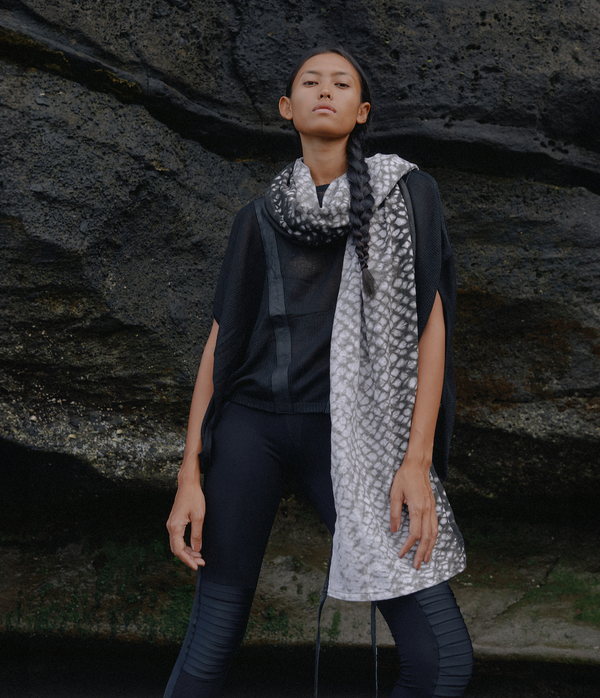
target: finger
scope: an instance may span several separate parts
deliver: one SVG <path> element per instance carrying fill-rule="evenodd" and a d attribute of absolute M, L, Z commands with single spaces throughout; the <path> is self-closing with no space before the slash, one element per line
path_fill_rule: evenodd
<path fill-rule="evenodd" d="M 423 525 L 426 532 L 426 538 L 424 541 L 424 552 L 423 561 L 427 563 L 430 561 L 432 552 L 436 542 L 439 530 L 435 500 L 432 495 L 429 499 L 428 506 L 423 518 Z"/>
<path fill-rule="evenodd" d="M 402 498 L 390 497 L 390 529 L 392 533 L 396 532 L 400 529 L 402 512 Z"/>
<path fill-rule="evenodd" d="M 418 543 L 422 534 L 422 529 L 421 512 L 409 511 L 409 534 L 399 552 L 399 557 L 401 558 Z"/>
<path fill-rule="evenodd" d="M 192 520 L 191 527 L 190 545 L 193 551 L 200 552 L 202 545 L 203 516 L 202 518 Z"/>
<path fill-rule="evenodd" d="M 424 560 L 427 564 L 430 561 L 432 553 L 438 537 L 439 529 L 436 511 L 434 507 L 430 516 L 430 542 L 425 555 Z"/>
<path fill-rule="evenodd" d="M 204 561 L 200 552 L 194 551 L 191 547 L 186 545 L 182 535 L 180 536 L 175 536 L 171 543 L 171 549 L 174 555 L 187 566 L 194 570 L 197 570 L 199 566 L 204 566 Z"/>
<path fill-rule="evenodd" d="M 401 558 L 421 539 L 422 533 L 422 520 L 423 514 L 421 505 L 416 504 L 409 505 L 409 535 L 399 552 L 399 557 Z"/>
<path fill-rule="evenodd" d="M 428 511 L 424 512 L 422 520 L 422 533 L 413 563 L 416 569 L 420 568 L 422 562 L 428 563 L 430 561 L 432 552 L 437 539 L 438 531 L 437 515 L 434 507 L 430 507 Z"/>
<path fill-rule="evenodd" d="M 424 524 L 421 537 L 419 541 L 413 562 L 413 566 L 418 570 L 420 569 L 422 563 L 427 560 L 427 553 L 429 549 L 431 540 L 431 532 L 429 526 L 425 525 Z"/>
<path fill-rule="evenodd" d="M 409 534 L 406 540 L 402 546 L 398 554 L 400 558 L 403 558 L 414 546 L 418 542 L 419 538 L 413 534 Z"/>
<path fill-rule="evenodd" d="M 173 521 L 169 520 L 167 523 L 167 527 L 169 532 L 169 538 L 171 550 L 176 556 L 185 546 L 184 535 L 187 525 L 187 521 Z"/>
<path fill-rule="evenodd" d="M 191 554 L 184 551 L 176 557 L 188 567 L 194 571 L 197 571 L 199 567 L 204 566 L 205 562 L 202 558 L 194 558 Z"/>
<path fill-rule="evenodd" d="M 192 550 L 192 548 L 187 545 L 178 557 L 181 561 L 193 570 L 197 570 L 199 566 L 200 567 L 205 566 L 205 561 L 200 553 Z"/>

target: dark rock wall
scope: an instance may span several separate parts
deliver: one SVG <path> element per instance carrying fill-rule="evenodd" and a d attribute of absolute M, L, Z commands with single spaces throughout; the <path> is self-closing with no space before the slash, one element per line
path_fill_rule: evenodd
<path fill-rule="evenodd" d="M 182 449 L 187 410 L 201 349 L 210 327 L 212 294 L 232 218 L 239 207 L 260 193 L 280 165 L 297 154 L 294 138 L 275 108 L 289 69 L 301 51 L 317 42 L 343 42 L 370 71 L 375 97 L 373 148 L 399 153 L 433 172 L 440 184 L 457 259 L 460 315 L 455 344 L 460 407 L 455 440 L 452 486 L 489 494 L 542 489 L 550 494 L 585 491 L 598 480 L 600 332 L 599 292 L 600 143 L 595 119 L 600 105 L 599 6 L 584 2 L 501 1 L 490 7 L 474 2 L 258 2 L 161 0 L 157 2 L 6 0 L 0 3 L 1 107 L 1 336 L 0 423 L 5 437 L 33 448 L 76 455 L 109 476 L 172 481 Z"/>
<path fill-rule="evenodd" d="M 102 469 L 132 475 L 177 463 L 190 395 L 202 346 L 211 323 L 211 300 L 231 221 L 239 207 L 262 190 L 274 172 L 258 163 L 230 163 L 170 131 L 141 106 L 120 104 L 113 96 L 95 92 L 57 76 L 4 63 L 3 98 L 2 322 L 3 357 L 2 394 L 5 427 L 11 437 L 39 448 L 66 450 L 91 460 Z"/>

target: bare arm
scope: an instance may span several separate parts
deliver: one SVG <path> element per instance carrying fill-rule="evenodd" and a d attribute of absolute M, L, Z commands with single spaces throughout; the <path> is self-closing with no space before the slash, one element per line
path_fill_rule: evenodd
<path fill-rule="evenodd" d="M 178 488 L 175 499 L 167 524 L 172 552 L 188 566 L 195 570 L 205 564 L 200 552 L 202 544 L 202 530 L 205 513 L 205 502 L 200 483 L 200 473 L 198 455 L 202 449 L 201 436 L 201 426 L 213 392 L 213 377 L 214 353 L 219 326 L 215 320 L 203 352 L 191 404 L 186 442 L 182 464 L 178 476 Z M 186 546 L 184 539 L 184 535 L 187 524 L 191 522 L 191 546 Z"/>
<path fill-rule="evenodd" d="M 442 393 L 445 363 L 445 328 L 442 302 L 438 292 L 428 322 L 419 342 L 418 381 L 410 435 L 407 450 L 402 464 L 395 475 L 390 494 L 391 507 L 390 526 L 392 532 L 396 532 L 400 526 L 403 503 L 407 503 L 410 521 L 409 536 L 398 553 L 401 558 L 418 542 L 413 566 L 419 569 L 422 562 L 429 562 L 438 533 L 438 525 L 434 499 L 429 478 L 429 472 L 432 461 L 434 436 Z"/>

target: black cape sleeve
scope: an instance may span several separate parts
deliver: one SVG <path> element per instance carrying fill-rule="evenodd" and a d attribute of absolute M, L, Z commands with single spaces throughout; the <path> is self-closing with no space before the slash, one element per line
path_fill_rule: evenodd
<path fill-rule="evenodd" d="M 413 170 L 405 178 L 413 209 L 416 237 L 416 251 L 415 268 L 418 318 L 418 333 L 420 338 L 426 326 L 438 290 L 443 304 L 446 335 L 445 350 L 445 368 L 442 395 L 434 439 L 433 464 L 441 481 L 447 477 L 449 453 L 456 408 L 456 392 L 451 347 L 456 315 L 456 278 L 453 257 L 437 184 L 431 176 L 419 170 Z"/>
<path fill-rule="evenodd" d="M 259 228 L 254 207 L 252 203 L 241 209 L 234 221 L 217 285 L 213 307 L 213 315 L 219 326 L 214 355 L 213 379 L 214 391 L 202 424 L 202 451 L 200 455 L 201 468 L 205 470 L 209 465 L 212 446 L 212 434 L 227 395 L 228 380 L 233 372 L 243 361 L 247 345 L 258 314 L 266 275 L 266 262 Z"/>

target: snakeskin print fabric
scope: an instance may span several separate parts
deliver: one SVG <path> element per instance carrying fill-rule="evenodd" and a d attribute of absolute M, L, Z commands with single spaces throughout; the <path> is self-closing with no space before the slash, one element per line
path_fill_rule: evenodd
<path fill-rule="evenodd" d="M 414 261 L 406 207 L 397 181 L 415 166 L 394 155 L 379 154 L 367 159 L 375 203 L 370 225 L 369 266 L 378 287 L 374 299 L 364 298 L 360 269 L 351 238 L 347 243 L 333 327 L 330 359 L 332 442 L 332 477 L 337 515 L 328 592 L 334 598 L 361 601 L 386 599 L 408 594 L 448 579 L 465 568 L 464 545 L 446 495 L 433 467 L 429 474 L 438 517 L 439 535 L 430 561 L 417 570 L 412 566 L 416 547 L 401 560 L 397 554 L 408 534 L 408 516 L 405 510 L 400 530 L 392 535 L 389 528 L 389 492 L 395 472 L 400 467 L 407 446 L 417 384 L 418 340 Z M 320 208 L 309 169 L 300 158 L 276 177 L 265 197 L 267 210 L 282 228 L 305 244 L 318 245 L 348 232 L 350 195 L 345 175 L 330 183 Z"/>

